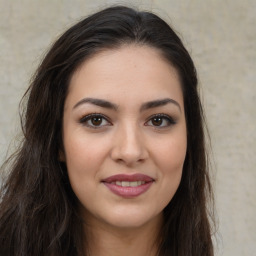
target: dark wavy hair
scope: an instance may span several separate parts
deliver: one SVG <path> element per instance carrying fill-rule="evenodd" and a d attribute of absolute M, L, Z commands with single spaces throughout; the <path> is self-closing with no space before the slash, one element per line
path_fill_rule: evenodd
<path fill-rule="evenodd" d="M 71 188 L 68 178 L 65 164 L 59 162 L 59 153 L 62 148 L 62 123 L 64 102 L 68 92 L 69 83 L 73 74 L 82 63 L 101 51 L 108 49 L 117 49 L 125 44 L 145 45 L 158 49 L 169 63 L 175 67 L 179 74 L 181 80 L 184 99 L 187 132 L 187 149 L 181 182 L 179 188 L 171 201 L 164 210 L 164 222 L 161 232 L 161 241 L 159 245 L 159 256 L 213 256 L 213 250 L 211 224 L 213 220 L 209 210 L 213 198 L 208 169 L 208 164 L 205 143 L 205 133 L 203 112 L 198 94 L 196 69 L 190 56 L 180 39 L 170 26 L 159 17 L 149 12 L 140 12 L 124 6 L 114 6 L 96 13 L 84 19 L 67 30 L 53 45 L 41 63 L 24 97 L 26 102 L 22 117 L 22 126 L 24 137 L 19 149 L 5 165 L 9 174 L 2 187 L 0 207 L 0 255 L 11 256 L 43 256 L 88 255 L 84 251 L 83 245 L 86 240 L 78 212 L 78 201 Z"/>

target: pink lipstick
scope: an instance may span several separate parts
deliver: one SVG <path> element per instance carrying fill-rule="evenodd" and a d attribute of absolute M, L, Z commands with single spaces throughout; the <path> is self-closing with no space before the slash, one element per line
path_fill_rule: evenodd
<path fill-rule="evenodd" d="M 129 198 L 137 197 L 138 196 L 146 192 L 154 182 L 154 179 L 146 175 L 142 174 L 124 175 L 126 174 L 117 174 L 119 175 L 114 175 L 107 178 L 102 181 L 113 193 L 122 197 Z"/>

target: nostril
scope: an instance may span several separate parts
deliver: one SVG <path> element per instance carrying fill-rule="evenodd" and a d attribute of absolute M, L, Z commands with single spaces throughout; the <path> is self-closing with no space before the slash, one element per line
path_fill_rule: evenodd
<path fill-rule="evenodd" d="M 148 155 L 147 150 L 144 144 L 144 139 L 143 141 L 140 135 L 140 138 L 138 132 L 135 132 L 133 127 L 133 130 L 126 126 L 124 130 L 119 129 L 120 133 L 121 134 L 116 134 L 115 139 L 113 142 L 113 147 L 111 152 L 111 156 L 113 160 L 119 163 L 123 163 L 127 165 L 132 165 L 136 163 L 143 163 L 146 159 Z"/>

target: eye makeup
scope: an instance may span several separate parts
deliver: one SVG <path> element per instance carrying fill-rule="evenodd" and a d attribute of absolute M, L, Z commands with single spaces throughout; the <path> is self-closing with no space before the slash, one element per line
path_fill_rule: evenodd
<path fill-rule="evenodd" d="M 109 118 L 105 115 L 101 113 L 92 113 L 87 115 L 86 115 L 79 119 L 79 123 L 83 125 L 84 126 L 94 129 L 99 129 L 104 127 L 113 125 Z M 164 129 L 176 124 L 176 120 L 172 117 L 169 115 L 163 113 L 159 113 L 157 114 L 151 115 L 144 124 L 146 126 L 151 126 L 157 129 Z"/>

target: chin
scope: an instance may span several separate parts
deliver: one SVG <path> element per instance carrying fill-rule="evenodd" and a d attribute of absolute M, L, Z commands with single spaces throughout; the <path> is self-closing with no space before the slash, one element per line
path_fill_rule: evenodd
<path fill-rule="evenodd" d="M 159 223 L 162 218 L 162 214 L 160 213 L 156 215 L 147 213 L 143 214 L 140 210 L 140 212 L 131 212 L 125 211 L 127 212 L 120 212 L 113 214 L 111 214 L 109 218 L 105 218 L 105 223 L 107 223 L 113 227 L 121 229 L 134 229 L 142 227 L 147 224 L 152 224 L 153 226 L 155 222 Z"/>

